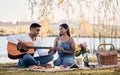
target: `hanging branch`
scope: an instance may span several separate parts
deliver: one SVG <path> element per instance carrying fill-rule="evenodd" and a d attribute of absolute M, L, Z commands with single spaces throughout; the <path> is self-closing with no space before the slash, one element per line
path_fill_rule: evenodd
<path fill-rule="evenodd" d="M 33 19 L 34 12 L 34 8 L 37 4 L 36 0 L 28 0 L 29 4 L 29 8 L 31 11 L 31 19 Z"/>
<path fill-rule="evenodd" d="M 118 16 L 118 19 L 120 15 L 117 16 L 116 14 L 120 14 L 119 8 L 120 10 L 120 4 L 119 6 L 120 1 L 118 0 L 27 0 L 29 3 L 29 8 L 31 11 L 31 18 L 35 15 L 33 14 L 38 14 L 38 19 L 40 23 L 45 20 L 48 21 L 49 21 L 48 24 L 52 22 L 56 16 L 55 15 L 54 11 L 57 9 L 61 10 L 65 15 L 66 19 L 67 18 L 66 20 L 69 20 L 72 15 L 78 16 L 75 18 L 78 19 L 79 22 L 77 23 L 81 23 L 79 24 L 79 29 L 80 29 L 81 25 L 82 22 L 86 22 L 83 24 L 89 23 L 87 24 L 91 24 L 91 17 L 96 17 L 95 21 L 99 22 L 97 23 L 98 27 L 103 27 L 102 29 L 99 29 L 99 36 L 98 34 L 99 38 L 99 41 L 102 41 L 101 38 L 102 37 L 106 38 L 107 36 L 107 34 L 103 35 L 102 33 L 106 32 L 107 33 L 106 29 L 104 27 L 108 27 L 107 26 L 108 21 L 110 21 L 109 23 L 113 22 L 112 21 L 116 22 L 113 20 L 112 19 L 114 14 L 114 18 L 117 19 Z M 93 14 L 88 15 L 89 12 L 92 12 Z M 119 20 L 117 20 L 115 20 L 117 21 L 116 23 L 117 25 Z M 99 4 L 94 4 L 94 2 L 96 2 Z M 87 34 L 90 31 L 86 31 Z M 79 33 L 77 34 L 81 35 L 83 34 Z M 34 10 L 37 8 L 38 8 L 38 10 Z M 38 13 L 34 13 L 37 11 L 38 11 Z M 91 33 L 90 36 L 92 36 Z M 114 13 L 115 11 L 115 14 L 112 13 Z M 117 32 L 116 35 L 117 37 Z M 77 11 L 77 15 L 76 13 Z M 77 30 L 79 31 L 81 31 L 79 30 Z M 97 14 L 94 14 L 95 13 Z M 111 15 L 112 14 L 112 17 Z"/>

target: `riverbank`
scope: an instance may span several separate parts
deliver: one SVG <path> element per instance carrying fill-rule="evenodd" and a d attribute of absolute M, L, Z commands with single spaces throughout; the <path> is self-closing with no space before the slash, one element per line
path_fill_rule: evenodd
<path fill-rule="evenodd" d="M 104 28 L 100 30 L 99 26 L 93 25 L 88 25 L 86 26 L 82 25 L 81 28 L 80 28 L 76 26 L 76 28 L 74 28 L 74 27 L 70 25 L 70 27 L 71 35 L 75 37 L 81 37 L 85 38 L 83 37 L 98 38 L 120 38 L 120 26 L 116 27 L 118 26 L 106 26 L 105 30 Z M 16 24 L 14 25 L 0 25 L 0 36 L 6 36 L 14 34 L 18 34 L 27 33 L 29 32 L 29 26 L 31 25 L 23 24 Z M 53 36 L 51 37 L 55 36 L 58 36 L 59 31 L 58 27 L 60 26 L 56 25 L 46 25 L 48 26 L 43 27 L 45 26 L 42 26 L 40 36 Z M 96 29 L 93 29 L 94 28 Z M 115 29 L 116 28 L 118 29 Z"/>
<path fill-rule="evenodd" d="M 119 39 L 120 37 L 120 36 L 100 36 L 102 37 L 98 36 L 71 36 L 74 38 L 114 38 Z M 0 34 L 0 36 L 6 36 L 13 35 L 15 34 Z M 48 37 L 58 37 L 58 35 L 47 35 L 49 36 L 45 36 Z M 40 36 L 40 35 L 39 34 L 39 36 Z"/>

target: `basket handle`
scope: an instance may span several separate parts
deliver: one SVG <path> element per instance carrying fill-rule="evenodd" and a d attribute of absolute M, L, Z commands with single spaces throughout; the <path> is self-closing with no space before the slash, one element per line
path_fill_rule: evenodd
<path fill-rule="evenodd" d="M 113 47 L 111 48 L 115 50 L 115 48 L 113 44 L 108 44 L 110 43 L 106 44 L 101 44 L 98 46 L 98 50 L 100 50 L 100 46 L 104 46 L 103 45 L 105 46 L 106 45 L 111 45 Z"/>

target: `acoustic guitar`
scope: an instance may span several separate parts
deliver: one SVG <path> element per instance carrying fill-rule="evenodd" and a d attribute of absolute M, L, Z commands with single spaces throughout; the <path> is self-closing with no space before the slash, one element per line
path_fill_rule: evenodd
<path fill-rule="evenodd" d="M 22 49 L 23 48 L 19 49 L 17 45 L 12 43 L 8 42 L 7 47 L 8 53 L 8 57 L 12 59 L 16 59 L 20 58 L 24 55 L 26 54 L 30 54 L 33 55 L 35 50 L 33 49 L 50 49 L 52 47 L 41 47 L 33 46 L 35 45 L 31 42 L 23 42 L 28 46 L 26 50 Z"/>

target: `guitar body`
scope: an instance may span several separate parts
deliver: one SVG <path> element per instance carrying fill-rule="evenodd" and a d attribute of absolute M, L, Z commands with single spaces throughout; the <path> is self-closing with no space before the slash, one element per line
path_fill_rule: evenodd
<path fill-rule="evenodd" d="M 27 51 L 22 51 L 22 53 L 19 49 L 18 51 L 17 45 L 12 43 L 8 42 L 7 47 L 8 53 L 8 57 L 12 59 L 17 59 L 22 57 L 23 55 L 28 54 L 29 54 L 33 55 L 34 53 L 34 49 L 30 48 L 32 49 L 27 49 Z M 25 42 L 26 45 L 30 46 L 34 46 L 35 45 L 31 42 Z"/>

